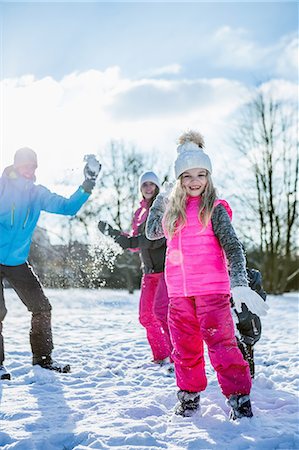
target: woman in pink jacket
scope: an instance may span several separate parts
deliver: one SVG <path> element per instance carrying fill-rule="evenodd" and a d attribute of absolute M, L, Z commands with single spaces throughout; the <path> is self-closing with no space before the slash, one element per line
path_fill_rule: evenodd
<path fill-rule="evenodd" d="M 244 360 L 237 344 L 230 307 L 230 294 L 232 293 L 237 310 L 241 310 L 241 301 L 254 313 L 261 315 L 266 313 L 267 306 L 261 298 L 248 287 L 245 259 L 241 245 L 231 224 L 231 209 L 226 201 L 218 199 L 211 179 L 212 167 L 210 159 L 203 150 L 204 144 L 202 136 L 198 133 L 191 131 L 181 135 L 175 167 L 176 183 L 168 200 L 161 192 L 150 210 L 146 230 L 146 234 L 149 239 L 157 239 L 164 235 L 167 239 L 167 249 L 165 267 L 166 282 L 170 299 L 169 310 L 169 327 L 174 349 L 172 355 L 175 366 L 179 402 L 174 413 L 184 416 L 190 416 L 199 409 L 200 394 L 207 386 L 205 367 L 203 342 L 206 343 L 211 363 L 217 373 L 218 382 L 231 407 L 230 418 L 252 417 L 250 398 L 251 380 L 248 363 Z M 230 266 L 230 276 L 227 267 L 227 260 Z"/>
<path fill-rule="evenodd" d="M 141 283 L 141 293 L 139 307 L 139 320 L 142 326 L 146 329 L 147 339 L 152 351 L 153 362 L 162 366 L 166 366 L 168 371 L 173 371 L 173 365 L 170 359 L 172 348 L 167 320 L 168 306 L 169 301 L 164 276 L 164 272 L 166 245 L 166 241 L 164 237 L 154 241 L 147 239 L 145 235 L 145 225 L 149 210 L 160 189 L 160 182 L 156 174 L 150 170 L 142 174 L 139 180 L 139 185 L 142 197 L 139 207 L 134 213 L 131 236 L 126 235 L 117 230 L 113 230 L 110 226 L 110 233 L 122 248 L 139 251 L 141 259 L 143 275 Z M 101 221 L 98 225 L 102 232 L 105 228 L 109 230 L 109 225 Z"/>

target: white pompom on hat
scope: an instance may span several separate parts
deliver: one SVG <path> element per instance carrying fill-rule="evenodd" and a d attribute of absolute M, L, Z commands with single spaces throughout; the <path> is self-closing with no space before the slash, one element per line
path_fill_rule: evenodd
<path fill-rule="evenodd" d="M 203 151 L 204 145 L 204 140 L 201 134 L 197 132 L 193 131 L 188 131 L 182 135 L 179 139 L 180 144 L 177 148 L 178 155 L 175 164 L 175 175 L 178 179 L 182 173 L 190 169 L 196 168 L 200 168 L 205 169 L 211 173 L 212 173 L 212 166 L 211 161 L 208 155 Z"/>
<path fill-rule="evenodd" d="M 157 175 L 154 172 L 150 171 L 146 171 L 140 176 L 139 181 L 139 186 L 140 190 L 144 182 L 151 182 L 155 184 L 159 189 L 161 188 L 161 184 L 159 179 Z"/>
<path fill-rule="evenodd" d="M 28 147 L 24 147 L 19 149 L 15 152 L 14 159 L 14 167 L 17 168 L 27 164 L 32 164 L 36 166 L 37 167 L 38 166 L 37 161 L 37 155 L 34 150 Z"/>

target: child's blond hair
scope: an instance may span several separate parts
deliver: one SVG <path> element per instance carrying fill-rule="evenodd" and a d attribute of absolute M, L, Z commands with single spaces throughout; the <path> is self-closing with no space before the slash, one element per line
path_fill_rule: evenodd
<path fill-rule="evenodd" d="M 186 224 L 186 200 L 187 196 L 186 191 L 182 186 L 181 175 L 175 185 L 170 196 L 169 203 L 168 203 L 164 218 L 164 225 L 168 236 L 171 237 Z M 203 193 L 201 196 L 201 201 L 199 206 L 198 217 L 200 222 L 206 227 L 211 218 L 214 208 L 214 203 L 216 199 L 216 190 L 213 184 L 211 176 L 209 172 L 207 172 L 207 184 Z"/>
<path fill-rule="evenodd" d="M 187 194 L 182 185 L 182 176 L 186 169 L 197 168 L 204 168 L 206 171 L 207 182 L 204 191 L 201 195 L 201 201 L 199 205 L 198 217 L 204 228 L 206 228 L 211 218 L 214 208 L 214 203 L 216 199 L 216 190 L 213 184 L 211 176 L 212 166 L 209 157 L 202 150 L 205 145 L 203 136 L 195 130 L 189 130 L 181 135 L 178 140 L 179 144 L 178 150 L 178 156 L 175 165 L 175 169 L 178 179 L 170 197 L 163 220 L 167 235 L 171 237 L 186 224 L 186 202 Z"/>

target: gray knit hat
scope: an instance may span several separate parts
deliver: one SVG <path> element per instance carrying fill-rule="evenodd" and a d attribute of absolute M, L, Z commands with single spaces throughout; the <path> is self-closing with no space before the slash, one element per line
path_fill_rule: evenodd
<path fill-rule="evenodd" d="M 27 164 L 32 164 L 36 166 L 37 168 L 37 157 L 36 153 L 30 148 L 28 147 L 24 147 L 17 150 L 14 156 L 14 167 L 17 168 Z"/>
<path fill-rule="evenodd" d="M 175 175 L 178 179 L 182 173 L 190 169 L 195 168 L 200 168 L 205 169 L 211 173 L 212 173 L 212 166 L 211 161 L 209 157 L 203 150 L 204 144 L 204 140 L 201 134 L 193 131 L 185 132 L 179 139 L 180 144 L 177 148 L 178 155 L 175 164 Z"/>
<path fill-rule="evenodd" d="M 155 184 L 159 189 L 161 188 L 161 184 L 159 179 L 157 175 L 154 172 L 150 171 L 146 171 L 140 176 L 139 181 L 139 188 L 141 189 L 142 184 L 146 182 L 151 182 Z"/>

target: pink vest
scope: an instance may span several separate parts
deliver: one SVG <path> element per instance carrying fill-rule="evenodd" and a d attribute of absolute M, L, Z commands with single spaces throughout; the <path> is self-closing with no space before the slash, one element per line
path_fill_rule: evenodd
<path fill-rule="evenodd" d="M 183 228 L 175 234 L 172 238 L 167 240 L 167 248 L 165 268 L 165 274 L 169 297 L 187 297 L 206 294 L 230 294 L 230 285 L 226 259 L 225 255 L 219 242 L 213 231 L 211 220 L 209 221 L 208 225 L 205 229 L 198 219 L 198 213 L 200 197 L 190 197 L 187 199 L 186 210 L 187 222 Z M 223 204 L 231 219 L 232 213 L 228 204 L 225 200 L 216 200 L 215 205 L 220 203 Z"/>
<path fill-rule="evenodd" d="M 132 229 L 130 234 L 128 235 L 133 236 L 137 236 L 139 232 L 138 227 L 144 222 L 145 222 L 148 216 L 149 212 L 149 204 L 147 200 L 146 199 L 142 199 L 140 203 L 139 208 L 135 211 L 132 222 Z M 129 249 L 130 252 L 133 253 L 139 252 L 140 250 L 139 248 L 135 248 L 133 249 Z"/>
<path fill-rule="evenodd" d="M 149 203 L 146 199 L 142 199 L 140 203 L 139 207 L 135 212 L 133 217 L 132 226 L 132 230 L 131 235 L 135 237 L 138 233 L 138 228 L 142 223 L 146 221 L 149 211 Z"/>

